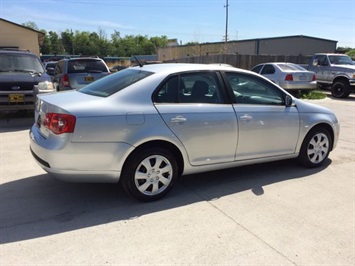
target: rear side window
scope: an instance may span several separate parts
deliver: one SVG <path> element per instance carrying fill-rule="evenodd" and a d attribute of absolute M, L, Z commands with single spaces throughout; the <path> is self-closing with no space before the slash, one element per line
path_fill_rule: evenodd
<path fill-rule="evenodd" d="M 159 103 L 224 103 L 224 99 L 222 89 L 218 77 L 215 72 L 199 72 L 195 73 L 185 73 L 175 76 L 169 78 L 160 88 L 158 92 L 154 97 L 154 102 Z"/>
<path fill-rule="evenodd" d="M 266 64 L 262 70 L 261 74 L 273 74 L 275 73 L 275 69 L 274 66 L 270 65 L 267 64 L 267 66 Z"/>
<path fill-rule="evenodd" d="M 264 65 L 259 65 L 250 70 L 256 73 L 260 73 L 260 71 L 263 66 Z"/>
<path fill-rule="evenodd" d="M 106 76 L 106 77 L 98 80 L 86 86 L 79 90 L 80 92 L 91 95 L 103 97 L 107 97 L 133 84 L 138 81 L 143 79 L 153 74 L 153 72 L 143 71 L 139 69 L 125 69 L 114 74 Z"/>
<path fill-rule="evenodd" d="M 68 73 L 78 73 L 97 72 L 108 72 L 108 70 L 104 62 L 100 60 L 93 60 L 87 59 L 89 60 L 84 60 L 80 59 L 82 60 L 72 60 L 68 61 Z"/>

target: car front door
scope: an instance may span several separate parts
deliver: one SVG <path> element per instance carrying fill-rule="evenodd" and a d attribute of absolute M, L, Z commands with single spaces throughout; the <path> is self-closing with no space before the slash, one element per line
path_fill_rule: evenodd
<path fill-rule="evenodd" d="M 318 60 L 318 64 L 316 67 L 312 68 L 312 71 L 315 73 L 317 81 L 323 83 L 329 83 L 329 76 L 331 72 L 331 68 L 329 64 L 328 59 L 326 55 L 318 55 L 314 58 Z"/>
<path fill-rule="evenodd" d="M 289 107 L 285 105 L 285 93 L 271 83 L 257 76 L 244 73 L 239 73 L 231 72 L 226 74 L 226 79 L 231 89 L 234 102 L 233 106 L 237 117 L 239 129 L 239 137 L 236 154 L 236 160 L 241 160 L 254 159 L 293 154 L 298 141 L 299 129 L 299 116 L 297 108 L 293 106 Z"/>
<path fill-rule="evenodd" d="M 155 106 L 169 128 L 181 142 L 185 148 L 189 158 L 191 165 L 203 165 L 234 161 L 236 148 L 238 137 L 238 125 L 233 106 L 225 103 L 225 94 L 221 85 L 220 76 L 214 72 L 199 72 L 197 73 L 186 73 L 170 77 L 159 89 L 158 93 L 154 97 Z"/>

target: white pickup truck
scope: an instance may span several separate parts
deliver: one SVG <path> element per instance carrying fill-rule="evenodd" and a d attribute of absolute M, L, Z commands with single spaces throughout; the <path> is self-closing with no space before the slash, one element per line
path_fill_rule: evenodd
<path fill-rule="evenodd" d="M 317 53 L 312 58 L 308 67 L 308 70 L 314 72 L 316 76 L 316 80 L 319 85 L 325 87 L 330 87 L 332 95 L 337 98 L 347 98 L 350 94 L 355 88 L 355 67 L 354 63 L 349 56 L 343 54 L 339 54 Z"/>

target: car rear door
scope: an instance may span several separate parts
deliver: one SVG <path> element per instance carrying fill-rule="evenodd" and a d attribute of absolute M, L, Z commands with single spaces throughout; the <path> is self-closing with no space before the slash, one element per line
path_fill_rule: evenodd
<path fill-rule="evenodd" d="M 238 140 L 238 123 L 234 112 L 233 105 L 225 103 L 225 94 L 218 74 L 214 72 L 200 72 L 196 73 L 186 73 L 170 77 L 160 88 L 158 93 L 154 98 L 155 106 L 168 127 L 184 146 L 188 155 L 191 165 L 203 165 L 234 161 L 237 142 Z M 200 89 L 206 90 L 199 95 L 197 94 Z M 201 88 L 207 84 L 207 88 Z M 202 84 L 202 87 L 197 86 Z"/>

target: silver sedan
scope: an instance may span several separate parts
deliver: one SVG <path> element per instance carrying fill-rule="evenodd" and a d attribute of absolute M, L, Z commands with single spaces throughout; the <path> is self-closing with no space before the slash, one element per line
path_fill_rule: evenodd
<path fill-rule="evenodd" d="M 251 69 L 252 71 L 260 74 L 264 76 L 280 86 L 286 90 L 292 91 L 299 90 L 312 90 L 317 89 L 317 85 L 315 73 L 307 70 L 301 66 L 291 63 L 277 63 L 268 63 L 260 64 Z"/>
<path fill-rule="evenodd" d="M 339 122 L 332 111 L 297 99 L 264 77 L 249 71 L 224 66 L 192 64 L 157 64 L 130 68 L 123 70 L 99 80 L 77 91 L 71 91 L 42 95 L 38 95 L 35 117 L 35 122 L 30 131 L 30 148 L 34 158 L 42 168 L 50 174 L 62 180 L 80 182 L 120 182 L 129 194 L 140 200 L 147 201 L 156 200 L 167 194 L 179 176 L 201 172 L 284 159 L 296 158 L 307 167 L 316 167 L 325 162 L 330 152 L 337 144 L 339 133 Z"/>

